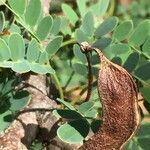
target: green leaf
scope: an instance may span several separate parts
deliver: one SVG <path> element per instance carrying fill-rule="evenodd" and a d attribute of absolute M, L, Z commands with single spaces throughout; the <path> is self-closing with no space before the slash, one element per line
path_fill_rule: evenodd
<path fill-rule="evenodd" d="M 100 0 L 100 5 L 99 9 L 100 7 L 99 15 L 102 16 L 105 14 L 108 8 L 110 0 Z"/>
<path fill-rule="evenodd" d="M 129 39 L 129 44 L 133 45 L 134 46 L 139 46 L 143 44 L 146 39 L 149 34 L 150 36 L 150 20 L 145 20 L 143 21 L 136 27 L 134 31 L 131 35 Z"/>
<path fill-rule="evenodd" d="M 149 35 L 145 42 L 142 48 L 143 52 L 144 53 L 148 55 L 149 57 L 150 55 L 150 37 Z"/>
<path fill-rule="evenodd" d="M 47 64 L 49 60 L 48 59 L 48 55 L 46 51 L 40 53 L 39 62 L 41 64 Z"/>
<path fill-rule="evenodd" d="M 104 21 L 104 22 L 99 25 L 95 32 L 95 35 L 98 37 L 100 37 L 114 30 L 115 26 L 116 27 L 118 23 L 118 18 L 113 16 L 114 17 L 110 17 L 105 20 Z"/>
<path fill-rule="evenodd" d="M 93 110 L 89 110 L 84 113 L 84 116 L 90 118 L 97 118 L 98 112 L 96 109 L 91 109 Z"/>
<path fill-rule="evenodd" d="M 136 67 L 139 61 L 139 57 L 140 58 L 138 53 L 136 52 L 132 52 L 134 53 L 131 53 L 125 62 L 123 67 L 129 72 L 130 72 L 131 74 L 132 70 L 133 72 Z"/>
<path fill-rule="evenodd" d="M 47 47 L 46 46 L 46 50 L 48 54 L 49 58 L 55 54 L 60 47 L 63 39 L 62 36 L 59 36 L 57 37 L 51 41 L 49 43 Z"/>
<path fill-rule="evenodd" d="M 13 96 L 11 100 L 10 99 L 11 105 L 10 110 L 14 112 L 18 111 L 22 109 L 27 106 L 31 98 L 28 92 L 26 91 L 22 91 L 18 92 Z"/>
<path fill-rule="evenodd" d="M 48 35 L 52 26 L 53 20 L 51 16 L 47 16 L 45 17 L 39 22 L 36 33 L 37 37 L 41 40 L 44 40 Z"/>
<path fill-rule="evenodd" d="M 41 65 L 37 63 L 31 63 L 30 65 L 31 71 L 32 71 L 38 74 L 46 74 L 47 72 L 47 67 L 46 69 L 44 65 Z"/>
<path fill-rule="evenodd" d="M 78 20 L 78 17 L 74 10 L 68 5 L 66 4 L 62 4 L 62 9 L 65 15 L 70 21 L 74 26 L 75 24 Z"/>
<path fill-rule="evenodd" d="M 146 123 L 142 124 L 137 134 L 137 137 L 140 138 L 150 138 L 150 127 L 149 123 Z"/>
<path fill-rule="evenodd" d="M 79 109 L 79 112 L 83 114 L 90 110 L 94 107 L 94 102 L 88 101 L 90 102 L 85 102 L 80 105 L 78 111 Z"/>
<path fill-rule="evenodd" d="M 80 61 L 85 64 L 87 61 L 85 54 L 82 53 L 79 45 L 75 44 L 73 47 L 73 51 L 76 58 Z"/>
<path fill-rule="evenodd" d="M 13 78 L 11 79 L 6 79 L 8 80 L 4 82 L 3 80 L 4 84 L 4 85 L 2 89 L 1 90 L 2 95 L 7 95 L 13 91 L 15 90 L 14 84 L 15 82 Z M 5 76 L 5 78 L 6 78 L 6 77 Z"/>
<path fill-rule="evenodd" d="M 55 35 L 57 35 L 59 33 L 61 25 L 61 18 L 57 16 L 56 16 L 53 21 L 53 24 L 50 31 L 50 34 Z"/>
<path fill-rule="evenodd" d="M 149 150 L 149 148 L 150 138 L 140 138 L 139 137 L 138 142 L 141 148 L 140 150 Z"/>
<path fill-rule="evenodd" d="M 12 23 L 9 30 L 11 33 L 16 33 L 21 34 L 21 30 L 20 27 L 13 23 Z"/>
<path fill-rule="evenodd" d="M 15 33 L 11 35 L 9 39 L 8 44 L 10 48 L 11 52 L 11 59 L 14 61 L 20 60 L 24 58 L 25 54 L 25 44 L 23 39 L 22 36 L 16 33 Z"/>
<path fill-rule="evenodd" d="M 83 21 L 81 26 L 81 30 L 85 32 L 84 33 L 88 36 L 92 36 L 92 35 L 94 31 L 94 25 L 93 14 L 90 12 L 89 12 L 84 16 Z"/>
<path fill-rule="evenodd" d="M 87 11 L 86 5 L 87 1 L 88 0 L 77 0 L 76 3 L 77 1 L 77 5 L 81 16 L 83 17 Z"/>
<path fill-rule="evenodd" d="M 27 57 L 27 60 L 30 62 L 36 62 L 38 60 L 40 52 L 40 46 L 38 42 L 36 41 L 38 40 L 32 39 L 28 46 L 27 51 L 27 55 L 26 53 Z"/>
<path fill-rule="evenodd" d="M 53 112 L 56 117 L 58 116 L 59 118 L 62 117 L 60 118 L 71 119 L 82 119 L 83 118 L 81 114 L 74 110 L 67 110 L 64 109 L 60 110 L 54 110 Z"/>
<path fill-rule="evenodd" d="M 28 5 L 26 9 L 25 16 L 26 23 L 31 26 L 37 25 L 36 24 L 40 16 L 41 12 L 41 0 L 30 0 Z"/>
<path fill-rule="evenodd" d="M 13 71 L 20 73 L 25 73 L 30 71 L 30 69 L 29 62 L 25 60 L 21 60 L 23 61 L 20 61 L 13 63 L 12 68 Z"/>
<path fill-rule="evenodd" d="M 140 93 L 141 91 L 143 98 L 144 96 L 144 99 L 150 103 L 150 86 L 146 87 L 140 88 Z M 150 135 L 149 134 L 149 136 L 150 136 Z"/>
<path fill-rule="evenodd" d="M 102 38 L 97 40 L 92 46 L 98 48 L 102 50 L 104 49 L 111 44 L 111 40 L 112 42 L 111 38 L 102 37 Z"/>
<path fill-rule="evenodd" d="M 144 80 L 146 80 L 150 79 L 150 62 L 149 62 L 147 63 L 146 63 L 142 65 L 138 68 L 135 70 L 134 74 L 138 77 Z"/>
<path fill-rule="evenodd" d="M 76 121 L 72 121 L 68 123 L 66 123 L 58 128 L 57 133 L 58 137 L 63 141 L 67 143 L 73 144 L 82 142 L 83 139 L 88 135 L 89 131 L 89 126 L 87 121 L 85 120 L 78 120 Z"/>
<path fill-rule="evenodd" d="M 5 62 L 0 62 L 0 67 L 7 68 L 11 68 L 13 64 L 12 61 L 3 61 Z"/>
<path fill-rule="evenodd" d="M 25 10 L 26 4 L 26 0 L 8 0 L 8 2 L 11 7 L 17 14 L 22 15 L 23 15 Z"/>
<path fill-rule="evenodd" d="M 85 33 L 80 29 L 78 29 L 75 31 L 75 35 L 77 39 L 78 43 L 81 43 L 85 41 L 89 42 L 89 40 Z"/>
<path fill-rule="evenodd" d="M 70 103 L 58 98 L 56 100 L 64 105 L 69 109 L 72 110 L 76 110 Z"/>
<path fill-rule="evenodd" d="M 10 59 L 10 50 L 6 43 L 3 39 L 0 39 L 0 61 L 5 61 Z"/>
<path fill-rule="evenodd" d="M 0 126 L 0 133 L 4 131 L 10 124 L 12 120 L 11 114 L 12 115 L 11 111 L 7 110 L 7 111 L 1 114 L 0 115 L 0 123 L 1 121 Z"/>
<path fill-rule="evenodd" d="M 49 65 L 44 65 L 44 67 L 47 71 L 47 73 L 54 74 L 55 72 L 55 70 L 48 64 Z"/>
<path fill-rule="evenodd" d="M 131 140 L 130 140 L 128 144 L 125 146 L 125 150 L 145 150 L 143 149 L 142 149 L 138 142 L 136 138 L 135 138 Z M 136 139 L 136 140 L 135 141 L 135 139 Z"/>
<path fill-rule="evenodd" d="M 5 22 L 5 17 L 3 12 L 1 10 L 0 12 L 0 32 L 2 32 L 4 28 Z"/>
<path fill-rule="evenodd" d="M 83 76 L 86 76 L 87 74 L 87 69 L 85 65 L 84 64 L 76 63 L 74 65 L 73 63 L 73 68 L 75 72 Z"/>
<path fill-rule="evenodd" d="M 69 20 L 64 16 L 62 16 L 61 19 L 60 31 L 65 35 L 72 35 L 71 27 L 69 25 Z"/>
<path fill-rule="evenodd" d="M 127 38 L 130 33 L 133 29 L 133 22 L 130 20 L 125 20 L 127 21 L 123 21 L 120 25 L 116 27 L 113 33 L 113 38 L 117 39 L 117 40 L 121 41 Z"/>
<path fill-rule="evenodd" d="M 138 145 L 140 145 L 140 147 L 144 150 L 149 150 L 150 136 L 150 124 L 148 123 L 144 124 L 140 127 L 140 128 L 137 135 L 138 138 L 137 143 L 138 141 Z"/>
<path fill-rule="evenodd" d="M 116 56 L 117 55 L 129 52 L 130 50 L 131 52 L 131 48 L 126 44 L 121 43 L 119 44 L 113 44 L 112 43 L 111 48 L 112 54 L 113 52 Z"/>
<path fill-rule="evenodd" d="M 94 4 L 89 7 L 90 10 L 92 11 L 94 15 L 99 16 L 103 16 L 106 12 L 108 8 L 109 4 L 109 0 L 98 0 L 100 1 L 96 1 L 98 2 Z"/>

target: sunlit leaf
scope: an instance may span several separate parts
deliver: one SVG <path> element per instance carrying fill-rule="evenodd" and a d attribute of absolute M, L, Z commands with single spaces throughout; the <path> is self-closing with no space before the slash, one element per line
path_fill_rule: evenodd
<path fill-rule="evenodd" d="M 22 15 L 23 15 L 25 10 L 26 4 L 26 0 L 8 0 L 8 2 L 11 7 L 17 14 Z M 33 0 L 31 0 L 31 1 L 32 1 Z"/>
<path fill-rule="evenodd" d="M 114 53 L 116 55 L 123 54 L 121 53 L 126 53 L 132 50 L 131 49 L 127 44 L 119 43 L 121 44 L 113 44 L 111 45 L 111 49 L 112 53 Z"/>
<path fill-rule="evenodd" d="M 58 16 L 56 16 L 53 20 L 53 24 L 50 30 L 50 34 L 55 35 L 57 35 L 59 33 L 61 25 L 61 18 Z"/>
<path fill-rule="evenodd" d="M 53 21 L 51 16 L 47 16 L 43 18 L 39 23 L 37 27 L 37 29 L 36 33 L 37 37 L 41 40 L 44 40 L 48 35 L 52 26 L 52 22 L 53 24 L 52 20 Z"/>
<path fill-rule="evenodd" d="M 62 36 L 59 36 L 57 37 L 51 41 L 49 43 L 47 47 L 46 46 L 46 50 L 48 54 L 48 56 L 49 58 L 55 54 L 60 47 L 63 39 Z"/>
<path fill-rule="evenodd" d="M 88 36 L 92 36 L 92 35 L 94 31 L 94 23 L 93 14 L 90 12 L 89 12 L 84 16 L 83 21 L 81 26 L 81 30 L 85 32 L 84 33 Z"/>
<path fill-rule="evenodd" d="M 24 58 L 25 54 L 25 44 L 22 36 L 16 33 L 15 33 L 11 35 L 9 39 L 9 44 L 8 42 L 11 52 L 11 59 L 14 61 L 20 60 Z"/>
<path fill-rule="evenodd" d="M 34 26 L 37 22 L 40 16 L 41 12 L 41 0 L 30 0 L 28 5 L 26 9 L 25 16 L 26 23 L 30 25 L 30 26 Z"/>
<path fill-rule="evenodd" d="M 93 47 L 99 48 L 99 49 L 103 50 L 104 49 L 111 44 L 111 40 L 112 42 L 111 38 L 109 38 L 103 37 L 99 39 L 94 42 Z"/>
<path fill-rule="evenodd" d="M 12 68 L 13 71 L 20 73 L 25 73 L 30 71 L 30 69 L 29 62 L 25 60 L 21 60 L 23 61 L 20 61 L 13 63 Z"/>
<path fill-rule="evenodd" d="M 73 25 L 75 25 L 76 21 L 77 23 L 78 17 L 76 13 L 70 6 L 66 4 L 62 4 L 62 9 L 64 13 L 68 18 Z"/>
<path fill-rule="evenodd" d="M 87 36 L 81 29 L 77 29 L 75 33 L 75 35 L 77 39 L 78 42 L 80 43 L 86 41 L 88 42 L 89 40 Z"/>
<path fill-rule="evenodd" d="M 47 72 L 47 67 L 46 69 L 44 65 L 41 65 L 37 63 L 31 63 L 30 65 L 31 71 L 32 71 L 39 74 L 46 74 Z"/>
<path fill-rule="evenodd" d="M 26 56 L 27 54 L 27 60 L 30 62 L 36 62 L 38 60 L 40 51 L 39 43 L 36 41 L 38 40 L 32 39 L 28 46 L 27 52 Z"/>
<path fill-rule="evenodd" d="M 68 123 L 66 123 L 58 128 L 57 133 L 58 137 L 63 141 L 67 143 L 73 144 L 82 142 L 82 141 L 87 135 L 89 131 L 89 126 L 87 121 L 82 119 L 83 120 L 72 121 Z"/>
<path fill-rule="evenodd" d="M 118 23 L 118 18 L 113 16 L 114 17 L 110 17 L 105 20 L 104 21 L 104 22 L 100 24 L 97 28 L 95 32 L 95 35 L 98 37 L 100 37 L 114 30 L 115 26 L 116 27 Z"/>
<path fill-rule="evenodd" d="M 127 20 L 123 22 L 118 26 L 117 26 L 113 33 L 113 38 L 117 39 L 117 40 L 121 41 L 127 38 L 130 32 L 132 31 L 133 27 L 133 22 L 131 20 Z"/>
<path fill-rule="evenodd" d="M 77 5 L 81 16 L 83 17 L 86 13 L 87 9 L 86 4 L 87 0 L 77 0 Z"/>
<path fill-rule="evenodd" d="M 79 45 L 75 44 L 73 47 L 73 51 L 76 58 L 80 61 L 84 63 L 88 62 L 87 61 L 86 56 L 85 58 L 85 54 L 82 53 Z"/>
<path fill-rule="evenodd" d="M 149 34 L 150 36 L 150 20 L 145 20 L 143 21 L 136 27 L 134 31 L 131 35 L 129 39 L 129 43 L 134 46 L 139 46 L 143 44 L 146 39 Z"/>
<path fill-rule="evenodd" d="M 10 59 L 10 50 L 8 46 L 4 40 L 2 39 L 0 39 L 0 61 L 5 61 L 9 59 Z"/>

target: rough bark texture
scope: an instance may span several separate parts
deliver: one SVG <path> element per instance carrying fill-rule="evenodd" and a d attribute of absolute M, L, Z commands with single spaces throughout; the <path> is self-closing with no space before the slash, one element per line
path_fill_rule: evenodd
<path fill-rule="evenodd" d="M 137 101 L 138 100 L 137 95 L 137 88 L 132 78 L 125 69 L 109 61 L 98 49 L 94 48 L 94 49 L 98 54 L 100 58 L 101 62 L 101 69 L 99 73 L 98 80 L 98 87 L 99 95 L 101 98 L 103 113 L 103 119 L 102 117 L 103 122 L 102 126 L 99 131 L 80 148 L 80 150 L 122 150 L 124 146 L 131 137 L 133 136 L 137 129 L 139 124 L 140 119 L 138 106 Z M 86 50 L 84 52 L 91 48 L 87 45 L 84 50 Z"/>
<path fill-rule="evenodd" d="M 35 109 L 39 110 L 40 108 L 45 109 L 51 109 L 56 107 L 57 106 L 55 102 L 49 99 L 46 95 L 46 81 L 44 76 L 41 76 L 31 75 L 26 83 L 31 86 L 25 89 L 28 90 L 31 95 L 32 98 L 30 103 L 26 109 L 27 109 L 27 111 L 19 115 L 5 132 L 5 134 L 0 137 L 0 144 L 1 148 L 8 150 L 19 150 L 24 149 L 24 150 L 28 148 L 33 140 L 34 140 L 38 132 L 39 118 L 42 118 L 43 116 L 41 116 L 41 111 L 30 111 L 31 109 Z M 44 112 L 44 114 L 42 115 L 48 115 L 46 114 L 50 112 Z"/>
<path fill-rule="evenodd" d="M 5 150 L 28 150 L 32 142 L 36 137 L 40 138 L 43 143 L 49 143 L 46 149 L 49 150 L 59 150 L 63 149 L 66 150 L 68 149 L 73 150 L 77 149 L 78 145 L 74 145 L 74 146 L 67 144 L 66 144 L 59 140 L 57 136 L 56 137 L 56 133 L 58 126 L 58 121 L 56 117 L 52 115 L 52 112 L 47 110 L 53 109 L 57 107 L 57 103 L 47 97 L 46 77 L 41 75 L 30 75 L 28 79 L 25 83 L 29 86 L 28 87 L 24 89 L 28 90 L 31 95 L 31 101 L 27 108 L 22 111 L 18 117 L 14 120 L 10 126 L 0 138 L 0 149 Z"/>

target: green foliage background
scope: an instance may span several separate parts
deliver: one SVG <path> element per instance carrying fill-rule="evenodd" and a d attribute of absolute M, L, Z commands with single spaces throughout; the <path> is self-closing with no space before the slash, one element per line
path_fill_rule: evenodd
<path fill-rule="evenodd" d="M 101 106 L 95 84 L 93 84 L 92 95 L 89 102 L 84 102 L 81 98 L 87 87 L 87 76 L 88 72 L 87 67 L 87 62 L 85 56 L 81 52 L 79 46 L 75 43 L 79 43 L 86 41 L 95 47 L 101 49 L 106 56 L 114 62 L 122 66 L 133 76 L 144 99 L 144 106 L 150 113 L 150 37 L 150 4 L 149 0 L 137 1 L 133 1 L 130 5 L 130 7 L 121 6 L 114 0 L 98 0 L 95 4 L 93 1 L 85 0 L 76 0 L 77 6 L 74 8 L 66 3 L 61 3 L 60 7 L 62 15 L 52 12 L 50 15 L 44 16 L 42 5 L 40 0 L 8 0 L 6 4 L 5 0 L 0 0 L 0 4 L 6 7 L 2 8 L 0 14 L 0 65 L 1 69 L 0 76 L 0 92 L 0 132 L 3 132 L 14 118 L 16 113 L 27 105 L 30 100 L 30 94 L 24 91 L 16 91 L 15 86 L 19 82 L 15 73 L 23 74 L 21 73 L 33 72 L 39 74 L 45 74 L 49 77 L 51 77 L 59 92 L 57 101 L 61 103 L 65 106 L 63 110 L 56 110 L 53 112 L 55 116 L 72 120 L 61 125 L 57 132 L 59 138 L 64 141 L 70 143 L 81 143 L 91 130 L 96 133 L 101 123 L 97 118 L 101 111 Z M 150 124 L 143 121 L 140 129 L 136 136 L 129 142 L 126 149 L 147 150 L 149 149 L 150 135 Z M 94 75 L 94 81 L 96 81 L 98 69 L 99 69 L 99 60 L 94 52 L 91 57 L 92 61 L 92 68 Z M 81 93 L 72 100 L 67 98 L 65 94 L 78 86 L 81 91 Z M 33 149 L 38 145 L 38 141 L 35 141 L 30 149 Z M 51 8 L 55 4 L 53 0 L 51 2 Z M 150 117 L 148 113 L 146 117 Z"/>

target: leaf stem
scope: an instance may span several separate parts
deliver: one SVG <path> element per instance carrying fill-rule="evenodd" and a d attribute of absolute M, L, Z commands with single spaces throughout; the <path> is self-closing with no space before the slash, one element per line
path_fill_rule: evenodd
<path fill-rule="evenodd" d="M 61 48 L 66 46 L 67 45 L 76 43 L 78 41 L 74 38 L 71 39 L 62 43 L 60 47 Z"/>
<path fill-rule="evenodd" d="M 64 99 L 64 96 L 62 88 L 59 80 L 55 72 L 53 75 L 52 73 L 53 78 L 55 81 L 55 83 L 58 89 L 60 96 L 61 99 Z"/>

